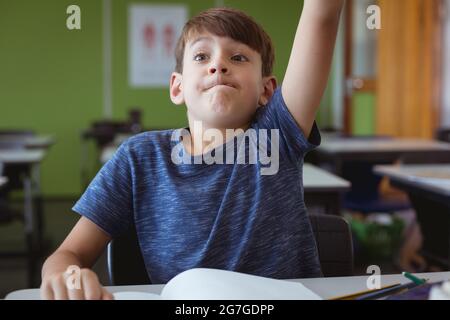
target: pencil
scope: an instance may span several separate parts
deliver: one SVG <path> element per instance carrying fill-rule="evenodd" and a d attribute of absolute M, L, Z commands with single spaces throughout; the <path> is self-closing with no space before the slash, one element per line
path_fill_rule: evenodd
<path fill-rule="evenodd" d="M 360 296 L 359 296 L 354 300 L 361 300 L 378 299 L 390 294 L 397 293 L 400 291 L 407 290 L 414 288 L 421 285 L 414 283 L 406 283 L 408 284 L 403 284 L 380 290 L 375 291 L 377 292 L 370 293 Z"/>
<path fill-rule="evenodd" d="M 347 295 L 331 298 L 328 300 L 351 300 L 360 296 L 367 294 L 372 293 L 385 289 L 386 289 L 401 285 L 399 284 L 401 283 L 394 283 L 396 284 L 392 284 L 381 287 L 378 289 L 374 289 L 366 290 Z"/>

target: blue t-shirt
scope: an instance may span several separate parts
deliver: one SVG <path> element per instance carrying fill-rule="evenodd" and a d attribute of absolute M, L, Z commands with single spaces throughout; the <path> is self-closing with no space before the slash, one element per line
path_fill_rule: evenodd
<path fill-rule="evenodd" d="M 320 144 L 320 135 L 315 123 L 310 136 L 306 139 L 285 104 L 278 87 L 268 105 L 259 108 L 249 129 L 259 133 L 267 129 L 278 129 L 279 143 L 279 166 L 277 174 L 262 174 L 261 169 L 268 166 L 259 161 L 251 163 L 248 155 L 244 163 L 236 161 L 232 164 L 196 164 L 199 156 L 192 156 L 182 147 L 180 129 L 174 130 L 143 132 L 126 140 L 98 173 L 73 209 L 92 221 L 112 237 L 116 237 L 125 231 L 134 223 L 148 274 L 152 283 L 165 283 L 178 274 L 190 268 L 201 267 L 222 269 L 281 279 L 313 277 L 322 276 L 314 236 L 307 214 L 303 196 L 302 167 L 305 153 Z M 257 148 L 257 140 L 250 138 L 242 139 L 240 146 L 235 137 L 219 148 L 225 152 L 233 150 L 234 160 L 244 152 L 248 153 Z M 191 159 L 191 164 L 174 162 L 173 154 L 179 154 L 184 160 Z M 267 149 L 268 154 L 273 154 L 270 140 Z M 268 137 L 272 137 L 270 130 Z"/>

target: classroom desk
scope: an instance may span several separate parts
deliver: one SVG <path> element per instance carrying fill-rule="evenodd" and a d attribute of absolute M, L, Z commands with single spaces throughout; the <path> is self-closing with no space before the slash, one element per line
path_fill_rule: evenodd
<path fill-rule="evenodd" d="M 450 269 L 450 164 L 436 164 L 434 165 L 413 165 L 391 166 L 375 166 L 374 172 L 381 175 L 389 177 L 392 185 L 407 192 L 411 202 L 416 212 L 424 238 L 422 252 L 424 256 L 431 262 L 436 263 Z"/>
<path fill-rule="evenodd" d="M 384 163 L 389 163 L 406 158 L 410 161 L 414 161 L 418 163 L 427 162 L 432 159 L 438 162 L 446 161 L 450 162 L 450 143 L 441 142 L 432 140 L 416 139 L 390 138 L 382 138 L 378 139 L 362 138 L 354 137 L 356 138 L 332 138 L 324 139 L 321 144 L 315 151 L 320 161 L 329 162 L 333 164 L 336 173 L 340 176 L 342 168 L 343 161 L 360 161 L 383 164 Z"/>
<path fill-rule="evenodd" d="M 319 206 L 324 207 L 327 214 L 332 214 L 339 215 L 341 208 L 341 195 L 350 189 L 351 185 L 349 182 L 327 171 L 306 162 L 303 167 L 303 179 L 305 203 L 308 207 Z"/>
<path fill-rule="evenodd" d="M 18 170 L 23 173 L 24 207 L 24 228 L 27 245 L 31 254 L 27 253 L 28 263 L 28 282 L 31 286 L 35 284 L 35 276 L 37 269 L 37 260 L 42 249 L 42 242 L 44 229 L 43 220 L 42 203 L 40 185 L 40 165 L 46 154 L 46 150 L 40 149 L 0 149 L 0 161 L 5 167 L 10 166 Z M 1 253 L 2 256 L 18 255 L 16 253 Z"/>
<path fill-rule="evenodd" d="M 341 277 L 320 278 L 300 279 L 289 280 L 301 283 L 324 299 L 328 299 L 353 293 L 367 290 L 367 282 L 369 275 L 365 276 Z M 112 293 L 120 291 L 139 291 L 160 294 L 165 285 L 140 285 L 136 286 L 113 286 L 105 287 Z M 40 300 L 39 289 L 26 289 L 12 292 L 5 297 L 6 300 Z M 429 282 L 436 282 L 450 279 L 450 272 L 436 272 L 434 273 L 422 273 L 414 274 L 420 277 L 429 279 Z M 400 275 L 381 275 L 381 286 L 397 283 L 407 283 L 411 281 Z"/>
<path fill-rule="evenodd" d="M 31 136 L 21 135 L 7 134 L 3 135 L 3 133 L 0 137 L 0 148 L 4 144 L 16 143 L 22 146 L 27 149 L 47 149 L 52 146 L 55 142 L 55 138 L 51 135 L 43 135 Z"/>
<path fill-rule="evenodd" d="M 349 192 L 344 195 L 344 206 L 349 210 L 365 212 L 388 212 L 407 209 L 410 205 L 406 202 L 399 200 L 388 201 L 382 198 L 379 192 L 381 177 L 373 175 L 373 165 L 391 164 L 397 161 L 401 161 L 413 163 L 450 162 L 450 144 L 431 140 L 394 138 L 388 137 L 352 137 L 348 138 L 336 137 L 324 138 L 322 143 L 312 154 L 314 161 L 322 167 L 326 167 L 331 171 L 351 182 L 352 186 Z"/>

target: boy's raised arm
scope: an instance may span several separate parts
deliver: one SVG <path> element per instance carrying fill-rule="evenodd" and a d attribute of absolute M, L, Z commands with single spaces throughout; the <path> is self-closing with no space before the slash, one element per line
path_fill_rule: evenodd
<path fill-rule="evenodd" d="M 285 76 L 282 85 L 282 91 L 283 97 L 289 110 L 306 137 L 309 137 L 318 107 L 327 84 L 339 22 L 340 13 L 344 4 L 344 0 L 305 0 L 303 10 L 296 33 L 290 58 Z"/>

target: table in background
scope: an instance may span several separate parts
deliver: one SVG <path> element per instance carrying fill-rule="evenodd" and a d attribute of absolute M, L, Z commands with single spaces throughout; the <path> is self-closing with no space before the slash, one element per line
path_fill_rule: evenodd
<path fill-rule="evenodd" d="M 405 139 L 385 137 L 364 137 L 338 138 L 334 137 L 324 139 L 321 145 L 317 149 L 312 151 L 312 159 L 316 164 L 329 170 L 351 182 L 352 186 L 349 192 L 344 195 L 344 207 L 349 210 L 368 213 L 373 212 L 392 212 L 409 208 L 411 204 L 401 199 L 393 199 L 387 200 L 382 197 L 379 192 L 381 177 L 374 175 L 372 166 L 382 164 L 392 164 L 397 161 L 402 161 L 408 163 L 450 162 L 450 144 L 431 140 L 415 139 Z"/>
<path fill-rule="evenodd" d="M 367 290 L 367 282 L 369 275 L 365 276 L 341 277 L 319 278 L 299 279 L 289 280 L 301 283 L 324 299 L 329 299 L 362 291 Z M 136 291 L 160 294 L 165 285 L 138 285 L 136 286 L 114 286 L 106 287 L 109 291 L 113 293 L 121 291 Z M 4 298 L 7 300 L 36 300 L 40 299 L 39 289 L 27 289 L 11 292 Z M 420 277 L 429 279 L 429 282 L 438 282 L 450 279 L 450 272 L 436 272 L 434 273 L 422 273 L 414 274 Z M 381 286 L 397 283 L 408 283 L 411 281 L 400 275 L 381 275 Z"/>
<path fill-rule="evenodd" d="M 316 206 L 322 206 L 327 214 L 331 214 L 340 215 L 341 203 L 342 194 L 350 189 L 351 185 L 349 182 L 327 171 L 306 162 L 303 167 L 303 180 L 305 204 L 309 207 Z"/>
<path fill-rule="evenodd" d="M 434 141 L 435 140 L 413 139 L 389 138 L 356 138 L 334 138 L 324 139 L 321 145 L 315 151 L 319 161 L 329 162 L 334 167 L 334 171 L 340 176 L 342 168 L 343 161 L 360 161 L 383 164 L 405 159 L 409 162 L 426 163 L 431 159 L 435 162 L 450 161 L 450 143 Z"/>
<path fill-rule="evenodd" d="M 46 154 L 46 150 L 42 149 L 35 149 L 31 150 L 25 149 L 0 149 L 0 161 L 5 167 L 10 166 L 14 166 L 23 173 L 24 209 L 24 228 L 27 245 L 29 249 L 28 257 L 28 281 L 29 285 L 35 285 L 35 277 L 37 270 L 37 261 L 42 249 L 42 244 L 44 228 L 43 220 L 42 203 L 40 183 L 40 165 Z M 16 253 L 1 253 L 2 256 L 18 255 Z"/>
<path fill-rule="evenodd" d="M 3 144 L 6 146 L 11 145 L 20 146 L 27 149 L 47 149 L 51 147 L 55 142 L 55 138 L 51 135 L 37 135 L 33 136 L 13 134 L 0 134 L 0 150 Z"/>
<path fill-rule="evenodd" d="M 431 164 L 429 165 L 412 165 L 390 166 L 375 166 L 374 172 L 381 175 L 386 176 L 390 179 L 392 185 L 408 193 L 411 202 L 416 212 L 424 238 L 422 252 L 424 256 L 428 260 L 450 269 L 450 164 Z"/>

